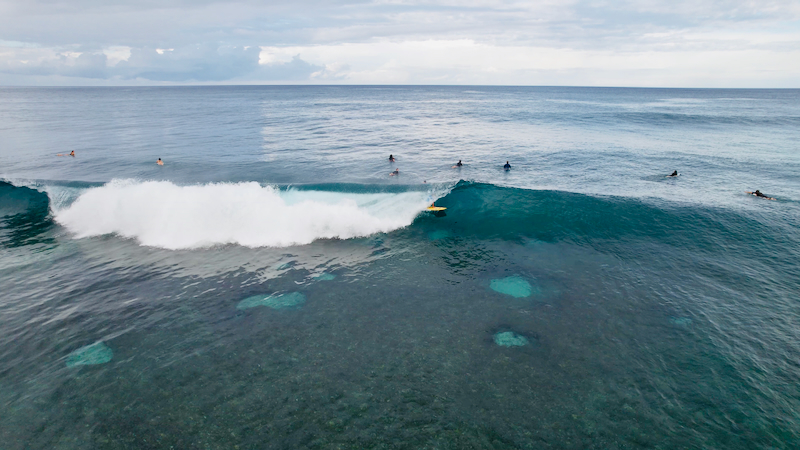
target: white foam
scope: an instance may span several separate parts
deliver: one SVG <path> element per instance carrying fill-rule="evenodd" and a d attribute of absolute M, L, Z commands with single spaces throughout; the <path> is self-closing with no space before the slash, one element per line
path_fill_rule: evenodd
<path fill-rule="evenodd" d="M 86 190 L 71 204 L 53 211 L 55 219 L 78 238 L 110 234 L 137 239 L 142 245 L 173 249 L 197 248 L 223 244 L 237 244 L 250 247 L 280 247 L 307 244 L 317 239 L 362 237 L 381 232 L 387 232 L 410 225 L 419 212 L 430 204 L 431 192 L 359 194 L 294 190 L 283 191 L 253 182 L 179 186 L 167 181 L 150 181 L 114 180 L 106 185 Z"/>

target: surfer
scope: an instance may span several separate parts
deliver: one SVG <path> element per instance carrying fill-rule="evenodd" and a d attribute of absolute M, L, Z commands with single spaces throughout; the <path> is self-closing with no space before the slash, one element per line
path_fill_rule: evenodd
<path fill-rule="evenodd" d="M 509 169 L 510 171 L 511 166 L 508 160 L 504 166 L 503 165 L 504 170 L 508 171 Z"/>
<path fill-rule="evenodd" d="M 453 166 L 451 167 L 454 168 L 459 168 L 463 166 L 462 161 L 460 160 Z"/>
<path fill-rule="evenodd" d="M 69 156 L 75 157 L 75 154 L 74 150 L 69 153 Z M 55 156 L 65 156 L 67 155 L 62 154 L 58 154 Z"/>
<path fill-rule="evenodd" d="M 746 193 L 762 198 L 769 200 L 775 200 L 777 199 L 767 196 L 760 192 L 760 190 L 757 190 L 753 192 L 746 192 Z"/>
<path fill-rule="evenodd" d="M 392 172 L 391 171 L 390 176 L 394 176 L 399 175 L 399 169 L 397 168 Z"/>
<path fill-rule="evenodd" d="M 158 157 L 157 163 L 158 165 L 163 166 L 163 162 L 160 157 L 159 159 Z"/>
<path fill-rule="evenodd" d="M 677 177 L 679 175 L 676 169 L 672 174 L 668 175 L 668 177 Z"/>
<path fill-rule="evenodd" d="M 391 163 L 395 162 L 395 159 L 391 153 L 389 157 L 389 162 Z"/>

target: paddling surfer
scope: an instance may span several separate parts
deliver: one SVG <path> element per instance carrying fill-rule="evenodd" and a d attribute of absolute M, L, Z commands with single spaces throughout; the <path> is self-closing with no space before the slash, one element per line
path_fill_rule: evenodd
<path fill-rule="evenodd" d="M 509 169 L 510 171 L 511 166 L 508 160 L 504 166 L 503 165 L 504 170 L 508 171 Z"/>
<path fill-rule="evenodd" d="M 676 169 L 672 174 L 668 175 L 668 177 L 677 177 L 679 175 Z"/>
<path fill-rule="evenodd" d="M 759 191 L 761 190 L 757 190 L 753 192 L 745 192 L 752 195 L 762 198 L 769 200 L 776 200 L 775 198 L 767 196 L 764 194 Z"/>

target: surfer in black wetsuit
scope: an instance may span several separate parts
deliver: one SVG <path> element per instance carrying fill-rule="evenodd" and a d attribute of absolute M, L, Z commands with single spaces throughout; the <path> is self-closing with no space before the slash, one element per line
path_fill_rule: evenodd
<path fill-rule="evenodd" d="M 399 175 L 399 168 L 396 168 L 392 173 L 391 171 L 390 176 L 394 176 Z"/>
<path fill-rule="evenodd" d="M 395 162 L 395 159 L 391 153 L 389 157 L 389 162 Z"/>
<path fill-rule="evenodd" d="M 458 163 L 457 163 L 453 166 L 451 167 L 455 168 L 459 168 L 463 166 L 462 162 L 463 161 L 459 160 Z"/>
<path fill-rule="evenodd" d="M 679 175 L 676 169 L 671 175 L 668 175 L 668 177 L 677 177 Z"/>
<path fill-rule="evenodd" d="M 775 200 L 775 198 L 769 197 L 759 191 L 761 190 L 757 190 L 753 192 L 747 192 L 755 196 L 766 199 L 771 200 Z"/>
<path fill-rule="evenodd" d="M 506 170 L 510 170 L 511 166 L 509 163 L 509 161 L 507 161 L 505 165 L 502 167 Z"/>

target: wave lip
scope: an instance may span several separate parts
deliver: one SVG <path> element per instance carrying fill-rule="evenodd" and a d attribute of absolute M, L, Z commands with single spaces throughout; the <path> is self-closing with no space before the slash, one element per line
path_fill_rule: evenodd
<path fill-rule="evenodd" d="M 307 244 L 317 239 L 334 238 L 346 239 L 390 231 L 410 225 L 414 219 L 430 202 L 431 194 L 427 192 L 375 193 L 368 194 L 291 190 L 284 191 L 254 182 L 178 186 L 168 181 L 149 181 L 115 180 L 107 184 L 86 190 L 72 204 L 54 212 L 55 220 L 79 238 L 110 234 L 137 239 L 142 245 L 172 249 L 186 249 L 228 244 L 235 244 L 251 247 L 282 247 Z"/>

